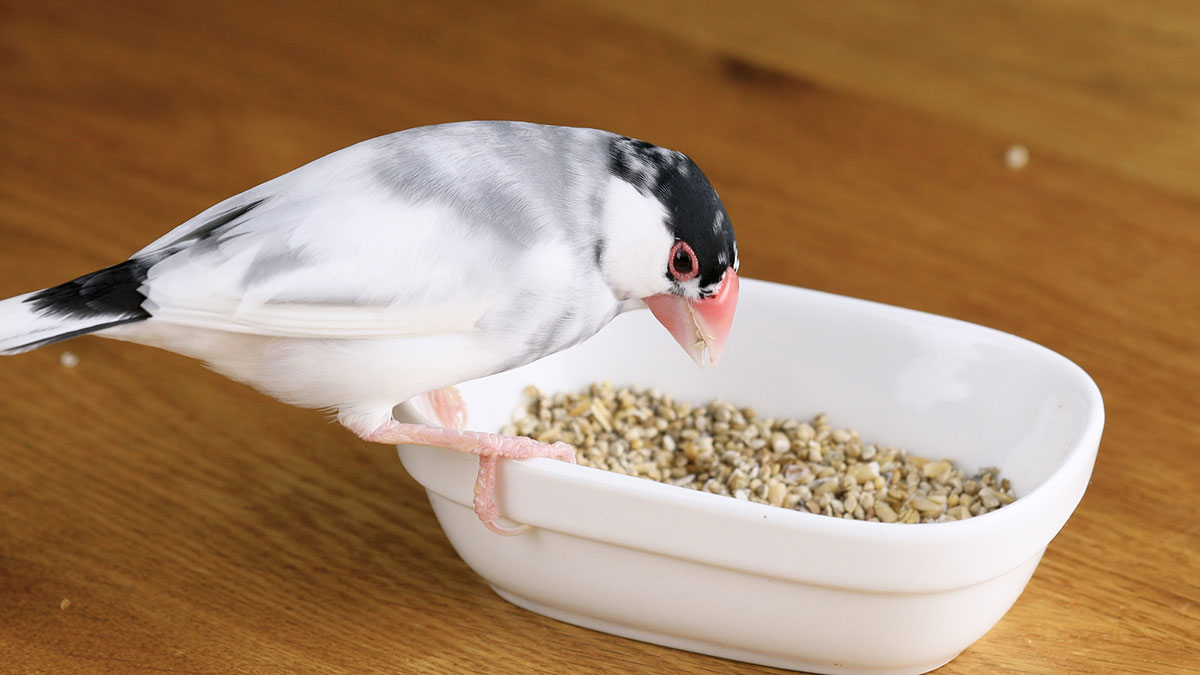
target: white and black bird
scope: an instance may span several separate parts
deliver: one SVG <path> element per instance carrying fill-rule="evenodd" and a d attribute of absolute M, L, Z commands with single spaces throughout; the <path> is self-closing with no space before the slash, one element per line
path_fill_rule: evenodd
<path fill-rule="evenodd" d="M 206 209 L 121 263 L 54 287 L 0 301 L 0 354 L 16 354 L 86 333 L 158 347 L 201 360 L 219 373 L 293 405 L 336 411 L 338 421 L 366 441 L 439 445 L 481 455 L 475 508 L 488 526 L 501 532 L 491 494 L 497 457 L 553 456 L 573 460 L 571 447 L 461 430 L 466 417 L 452 385 L 534 361 L 591 337 L 620 312 L 647 306 L 696 361 L 720 356 L 736 305 L 738 257 L 732 225 L 716 192 L 694 161 L 677 152 L 601 130 L 494 121 L 475 121 L 420 127 L 368 140 L 328 155 Z M 431 412 L 444 428 L 400 424 L 391 417 L 394 406 L 411 399 Z"/>

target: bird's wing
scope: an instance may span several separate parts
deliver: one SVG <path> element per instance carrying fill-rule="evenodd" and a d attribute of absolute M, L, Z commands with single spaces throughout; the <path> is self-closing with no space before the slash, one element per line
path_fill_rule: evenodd
<path fill-rule="evenodd" d="M 503 288 L 503 257 L 520 254 L 485 229 L 463 219 L 460 208 L 443 199 L 414 200 L 380 185 L 360 170 L 363 158 L 344 151 L 332 161 L 313 164 L 220 203 L 176 229 L 134 256 L 153 261 L 141 292 L 148 298 L 144 306 L 157 321 L 234 332 L 276 336 L 350 338 L 470 332 Z"/>
<path fill-rule="evenodd" d="M 149 297 L 146 307 L 157 320 L 267 335 L 330 337 L 371 337 L 471 331 L 496 304 L 522 299 L 491 315 L 517 322 L 540 306 L 535 300 L 574 272 L 559 268 L 596 245 L 578 240 L 590 238 L 588 227 L 607 181 L 607 135 L 603 132 L 502 122 L 468 122 L 413 129 L 352 145 L 222 202 L 180 226 L 137 254 L 155 262 L 143 292 Z"/>

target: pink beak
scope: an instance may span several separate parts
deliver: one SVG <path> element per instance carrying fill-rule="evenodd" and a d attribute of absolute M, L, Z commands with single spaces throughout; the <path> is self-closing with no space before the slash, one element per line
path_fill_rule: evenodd
<path fill-rule="evenodd" d="M 730 330 L 737 302 L 739 282 L 735 272 L 731 266 L 726 271 L 719 291 L 712 297 L 690 300 L 671 294 L 659 294 L 643 299 L 654 315 L 679 343 L 697 365 L 703 367 L 703 354 L 706 347 L 712 364 L 716 365 L 720 357 Z"/>

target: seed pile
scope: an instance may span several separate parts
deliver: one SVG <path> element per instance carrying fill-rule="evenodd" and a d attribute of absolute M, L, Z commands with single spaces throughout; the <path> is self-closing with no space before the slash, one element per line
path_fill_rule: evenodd
<path fill-rule="evenodd" d="M 580 393 L 543 394 L 531 386 L 525 389 L 525 400 L 501 433 L 527 436 L 543 442 L 563 441 L 575 445 L 579 464 L 765 504 L 843 518 L 894 523 L 933 523 L 964 519 L 1000 508 L 1016 499 L 1008 479 L 1001 479 L 996 468 L 986 468 L 969 478 L 949 460 L 929 460 L 892 447 L 863 443 L 855 430 L 832 427 L 823 413 L 806 422 L 785 418 L 759 418 L 752 408 L 739 408 L 718 399 L 702 407 L 674 400 L 653 389 L 618 388 L 606 382 L 592 385 Z"/>

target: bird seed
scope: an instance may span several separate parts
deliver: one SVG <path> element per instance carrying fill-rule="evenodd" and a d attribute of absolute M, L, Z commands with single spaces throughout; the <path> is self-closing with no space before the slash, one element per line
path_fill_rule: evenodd
<path fill-rule="evenodd" d="M 1019 170 L 1024 168 L 1028 164 L 1030 157 L 1029 151 L 1025 146 L 1019 145 L 1012 145 L 1006 151 L 1004 155 L 1004 160 L 1007 167 L 1013 170 Z"/>
<path fill-rule="evenodd" d="M 1000 477 L 997 468 L 985 468 L 969 477 L 949 459 L 932 460 L 889 446 L 861 442 L 857 430 L 832 427 L 824 413 L 806 422 L 789 418 L 760 418 L 752 408 L 740 408 L 718 399 L 702 406 L 675 400 L 654 389 L 615 387 L 604 381 L 577 393 L 544 394 L 531 386 L 526 388 L 523 401 L 502 433 L 573 444 L 579 464 L 759 503 L 835 517 L 890 523 L 933 523 L 964 519 L 1004 507 L 1016 499 L 1009 480 Z"/>

